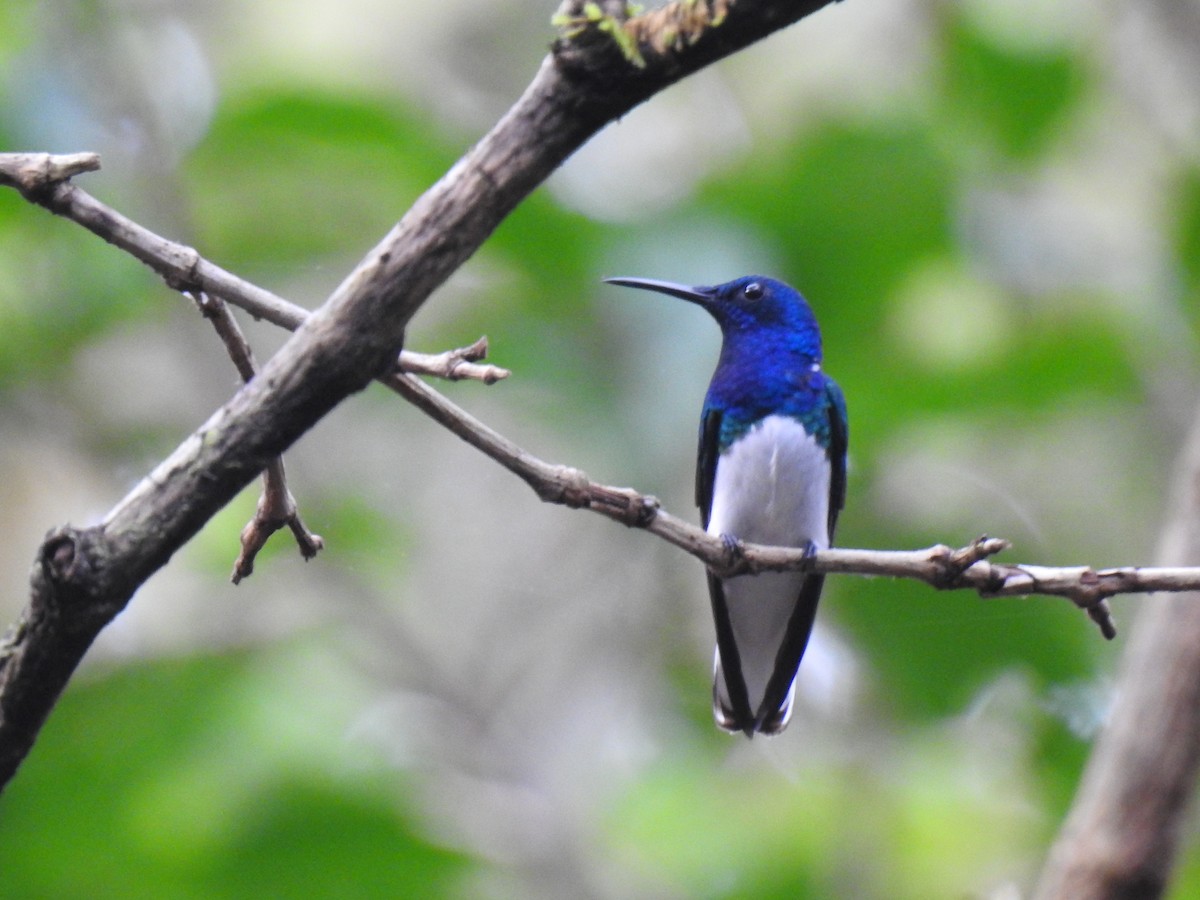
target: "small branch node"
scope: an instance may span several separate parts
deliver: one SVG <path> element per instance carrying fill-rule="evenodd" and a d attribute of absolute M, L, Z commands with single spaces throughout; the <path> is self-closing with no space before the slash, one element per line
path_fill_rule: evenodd
<path fill-rule="evenodd" d="M 963 551 L 957 551 L 945 544 L 937 544 L 928 549 L 928 559 L 934 571 L 930 582 L 938 589 L 947 589 L 960 578 L 965 568 L 959 560 L 959 556 Z"/>
<path fill-rule="evenodd" d="M 235 562 L 231 576 L 232 583 L 236 584 L 253 573 L 255 558 L 272 534 L 286 526 L 292 531 L 302 556 L 306 561 L 314 557 L 324 546 L 323 539 L 307 529 L 300 516 L 294 499 L 286 487 L 281 463 L 277 459 L 264 473 L 265 486 L 254 516 L 241 532 L 241 550 Z"/>
<path fill-rule="evenodd" d="M 1117 631 L 1113 622 L 1110 608 L 1105 598 L 1101 598 L 1092 605 L 1085 608 L 1088 615 L 1098 626 L 1103 637 L 1107 640 L 1113 640 L 1117 635 Z"/>
<path fill-rule="evenodd" d="M 1010 545 L 1007 541 L 982 535 L 964 547 L 956 549 L 943 545 L 937 545 L 929 549 L 929 560 L 935 570 L 931 584 L 940 589 L 944 589 L 961 586 L 966 572 L 988 557 L 1008 549 Z M 991 566 L 977 573 L 985 581 L 985 589 L 998 588 L 1003 584 L 1003 577 L 998 575 Z"/>
<path fill-rule="evenodd" d="M 208 319 L 213 319 L 217 316 L 222 305 L 222 301 L 202 291 L 198 291 L 187 287 L 171 285 L 191 298 L 203 316 Z"/>
<path fill-rule="evenodd" d="M 406 350 L 401 352 L 397 365 L 401 373 L 425 375 L 454 381 L 471 379 L 490 385 L 507 378 L 512 374 L 509 370 L 493 365 L 479 365 L 480 361 L 486 358 L 489 349 L 487 337 L 483 336 L 470 346 L 446 351 L 438 354 L 424 354 Z"/>
<path fill-rule="evenodd" d="M 1105 638 L 1111 640 L 1117 636 L 1107 599 L 1117 592 L 1117 587 L 1107 584 L 1106 573 L 1098 572 L 1086 566 L 1078 575 L 1077 584 L 1065 594 L 1080 608 L 1084 610 L 1097 625 Z"/>
<path fill-rule="evenodd" d="M 473 344 L 458 351 L 464 361 L 469 362 L 477 362 L 486 358 L 489 350 L 489 342 L 486 335 L 482 335 Z"/>
<path fill-rule="evenodd" d="M 631 488 L 611 488 L 601 485 L 589 485 L 589 506 L 630 527 L 645 528 L 658 513 L 659 503 L 656 497 L 643 495 Z"/>
<path fill-rule="evenodd" d="M 204 293 L 199 272 L 204 260 L 195 248 L 184 245 L 176 245 L 164 254 L 164 262 L 170 266 L 160 272 L 165 284 L 171 289 L 184 294 L 198 295 Z"/>
<path fill-rule="evenodd" d="M 543 501 L 557 503 L 573 508 L 581 508 L 590 506 L 592 492 L 590 479 L 582 470 L 564 465 L 552 466 L 552 475 L 539 483 L 536 489 L 539 496 Z"/>
<path fill-rule="evenodd" d="M 624 523 L 630 527 L 644 528 L 650 525 L 657 516 L 661 506 L 659 499 L 652 495 L 644 495 L 630 491 L 636 499 L 627 506 L 627 517 Z"/>
<path fill-rule="evenodd" d="M 63 582 L 69 580 L 74 569 L 77 558 L 77 547 L 75 537 L 69 533 L 61 532 L 45 540 L 43 547 L 43 566 L 48 577 L 55 582 Z"/>
<path fill-rule="evenodd" d="M 986 535 L 982 535 L 970 544 L 953 552 L 951 556 L 952 564 L 959 566 L 965 571 L 977 562 L 1003 551 L 1009 547 L 1008 541 L 990 538 Z"/>
<path fill-rule="evenodd" d="M 293 516 L 289 518 L 288 523 L 302 556 L 306 561 L 315 557 L 320 550 L 324 549 L 325 544 L 323 538 L 307 529 L 297 511 Z"/>
<path fill-rule="evenodd" d="M 41 194 L 50 188 L 79 174 L 100 170 L 100 156 L 92 151 L 71 154 L 27 153 L 0 153 L 0 183 L 14 186 L 24 195 L 31 198 Z"/>

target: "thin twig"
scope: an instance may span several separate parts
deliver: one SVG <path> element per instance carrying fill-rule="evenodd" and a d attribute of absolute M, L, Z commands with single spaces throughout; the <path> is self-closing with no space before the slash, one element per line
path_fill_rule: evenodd
<path fill-rule="evenodd" d="M 323 538 L 307 529 L 299 513 L 297 505 L 288 488 L 282 458 L 276 456 L 263 472 L 264 487 L 254 515 L 240 533 L 241 550 L 235 562 L 230 580 L 235 584 L 252 574 L 256 556 L 273 533 L 286 526 L 291 530 L 302 556 L 306 561 L 313 558 L 324 546 Z"/>
<path fill-rule="evenodd" d="M 403 373 L 432 376 L 451 381 L 468 379 L 480 381 L 489 385 L 506 378 L 511 374 L 509 370 L 490 364 L 479 364 L 488 356 L 489 346 L 487 336 L 482 336 L 470 346 L 444 351 L 437 354 L 423 354 L 405 350 L 400 353 L 398 369 Z"/>
<path fill-rule="evenodd" d="M 302 556 L 306 561 L 313 558 L 324 546 L 323 538 L 306 529 L 293 496 L 288 488 L 282 456 L 277 456 L 270 461 L 263 472 L 263 491 L 257 504 L 255 514 L 240 533 L 241 548 L 233 568 L 230 580 L 235 584 L 252 574 L 256 557 L 272 534 L 286 526 L 292 531 Z M 212 323 L 243 381 L 248 382 L 256 375 L 256 367 L 252 350 L 236 320 L 222 299 L 200 292 L 192 296 L 202 315 Z"/>
<path fill-rule="evenodd" d="M 210 321 L 226 349 L 229 356 L 243 381 L 249 382 L 257 372 L 252 349 L 237 322 L 221 298 L 199 292 L 190 295 L 204 318 Z"/>
<path fill-rule="evenodd" d="M 73 221 L 147 265 L 175 291 L 219 298 L 261 319 L 294 332 L 308 316 L 310 311 L 235 275 L 202 257 L 193 247 L 166 239 L 118 212 L 68 180 L 73 175 L 99 168 L 99 155 L 92 153 L 57 155 L 41 153 L 0 153 L 0 186 L 16 187 L 29 201 Z M 487 338 L 481 338 L 470 346 L 430 355 L 403 349 L 397 358 L 400 371 L 452 380 L 476 380 L 490 385 L 511 375 L 507 369 L 480 362 L 487 357 Z"/>
<path fill-rule="evenodd" d="M 38 195 L 48 187 L 68 180 L 76 175 L 100 170 L 100 156 L 93 151 L 69 154 L 29 153 L 0 153 L 0 185 L 17 188 L 30 202 L 39 203 Z"/>

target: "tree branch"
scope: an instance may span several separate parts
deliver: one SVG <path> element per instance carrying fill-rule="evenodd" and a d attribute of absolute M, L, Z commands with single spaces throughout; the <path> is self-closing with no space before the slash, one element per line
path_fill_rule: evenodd
<path fill-rule="evenodd" d="M 98 525 L 87 529 L 59 528 L 46 537 L 35 562 L 29 603 L 0 645 L 0 785 L 7 783 L 28 751 L 61 690 L 98 631 L 123 609 L 136 589 L 254 477 L 340 402 L 395 365 L 408 321 L 436 288 L 467 259 L 516 205 L 600 127 L 681 78 L 823 7 L 829 0 L 741 0 L 690 34 L 685 47 L 642 46 L 640 67 L 628 60 L 610 32 L 588 23 L 559 39 L 524 94 L 494 128 L 430 188 L 256 376 L 144 479 Z M 53 211 L 73 187 L 58 180 L 42 190 L 17 187 Z M 180 258 L 180 288 L 210 290 L 187 276 L 199 257 Z M 584 0 L 569 0 L 563 12 L 570 16 L 586 12 Z M 609 15 L 625 31 L 626 23 L 621 10 Z"/>

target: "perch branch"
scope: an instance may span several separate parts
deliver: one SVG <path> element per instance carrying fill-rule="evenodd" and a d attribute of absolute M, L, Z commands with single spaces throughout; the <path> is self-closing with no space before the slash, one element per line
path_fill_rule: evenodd
<path fill-rule="evenodd" d="M 805 567 L 804 554 L 784 548 L 746 547 L 735 564 L 728 561 L 725 545 L 684 521 L 659 509 L 655 498 L 591 482 L 578 470 L 548 463 L 529 454 L 427 386 L 401 373 L 425 374 L 447 379 L 472 378 L 489 383 L 509 375 L 507 370 L 475 364 L 487 355 L 486 337 L 471 346 L 430 355 L 402 352 L 398 372 L 380 377 L 381 381 L 439 422 L 525 480 L 544 501 L 591 509 L 628 524 L 641 526 L 682 548 L 716 570 L 748 572 Z M 956 578 L 947 578 L 955 558 L 948 548 L 936 547 L 923 552 L 827 550 L 813 564 L 813 571 L 915 578 L 942 589 L 967 588 L 992 597 L 1038 594 L 1064 596 L 1089 612 L 1108 639 L 1116 635 L 1104 599 L 1119 593 L 1189 589 L 1188 575 L 1135 567 L 1097 571 L 1087 567 L 1054 568 L 1026 565 L 957 566 Z M 295 330 L 308 318 L 309 312 L 210 263 L 191 248 L 171 242 L 132 222 L 75 186 L 55 210 L 126 250 L 160 274 L 173 287 L 207 283 L 224 292 L 221 298 L 288 330 Z M 295 507 L 285 489 L 264 492 L 263 503 L 274 498 L 257 516 L 268 515 L 276 528 L 290 523 L 287 510 Z M 247 346 L 240 353 L 230 351 L 245 380 L 254 373 Z M 41 164 L 14 167 L 35 173 L 68 171 L 67 165 Z M 307 559 L 321 547 L 300 535 L 308 531 L 293 526 Z M 985 557 L 1005 548 L 994 542 L 976 542 L 971 548 L 989 547 Z M 228 345 L 245 344 L 238 331 L 236 335 L 222 335 Z M 234 577 L 235 582 L 250 570 L 240 574 L 241 556 Z M 178 259 L 188 259 L 186 271 L 180 269 Z"/>
<path fill-rule="evenodd" d="M 938 589 L 970 589 L 987 598 L 1041 595 L 1065 597 L 1087 612 L 1108 640 L 1117 635 L 1106 600 L 1118 594 L 1200 591 L 1200 567 L 1121 567 L 1098 569 L 1086 566 L 1060 567 L 993 562 L 990 557 L 1010 547 L 1005 540 L 983 537 L 958 550 L 941 545 L 914 551 L 828 549 L 808 556 L 800 549 L 741 544 L 733 555 L 723 541 L 661 509 L 656 498 L 633 490 L 594 483 L 579 469 L 550 464 L 532 455 L 457 406 L 424 383 L 404 375 L 385 379 L 386 384 L 449 430 L 524 480 L 543 501 L 591 510 L 628 526 L 644 528 L 695 556 L 720 575 L 786 570 L 912 578 Z"/>
<path fill-rule="evenodd" d="M 942 545 L 921 551 L 826 550 L 807 560 L 801 551 L 744 544 L 732 561 L 727 546 L 686 522 L 661 510 L 656 499 L 631 490 L 592 483 L 582 472 L 536 458 L 474 418 L 429 387 L 395 371 L 379 379 L 450 430 L 525 480 L 543 500 L 592 510 L 629 525 L 643 527 L 688 552 L 723 574 L 811 567 L 812 571 L 915 578 L 940 589 L 971 589 L 988 598 L 1040 594 L 1066 597 L 1091 615 L 1107 639 L 1116 635 L 1105 599 L 1119 593 L 1190 590 L 1198 581 L 1195 571 L 1129 567 L 1100 570 L 1084 567 L 1057 568 L 987 562 L 983 560 L 1008 546 L 1002 540 L 981 540 L 955 552 Z M 54 211 L 78 222 L 148 264 L 177 289 L 191 283 L 210 283 L 234 304 L 277 325 L 294 331 L 307 320 L 309 312 L 213 265 L 193 250 L 151 233 L 72 185 L 72 191 Z M 400 369 L 452 379 L 469 376 L 490 383 L 508 371 L 474 364 L 487 354 L 486 338 L 471 346 L 434 355 L 402 354 Z M 306 558 L 321 547 L 303 527 L 292 525 L 293 502 L 284 485 L 283 490 L 265 490 L 258 514 L 243 533 L 243 547 L 262 544 L 264 527 L 254 528 L 259 520 L 272 524 L 266 533 L 291 524 Z M 41 162 L 12 167 L 21 172 L 67 172 L 68 166 Z M 235 567 L 234 581 L 249 573 L 254 554 L 243 553 Z M 27 174 L 22 184 L 44 191 L 45 185 Z M 238 366 L 244 377 L 254 372 L 248 359 Z M 185 272 L 176 264 L 180 258 L 189 260 Z M 964 563 L 963 554 L 979 554 Z M 130 248 L 119 239 L 127 235 Z"/>

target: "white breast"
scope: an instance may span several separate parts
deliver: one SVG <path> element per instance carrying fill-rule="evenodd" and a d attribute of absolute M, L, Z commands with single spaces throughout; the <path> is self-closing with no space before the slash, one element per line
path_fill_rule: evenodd
<path fill-rule="evenodd" d="M 789 546 L 803 546 L 809 539 L 820 549 L 828 546 L 827 525 L 831 470 L 826 452 L 798 421 L 786 416 L 769 416 L 719 457 L 716 469 L 708 529 L 709 534 L 730 534 L 744 541 Z"/>

